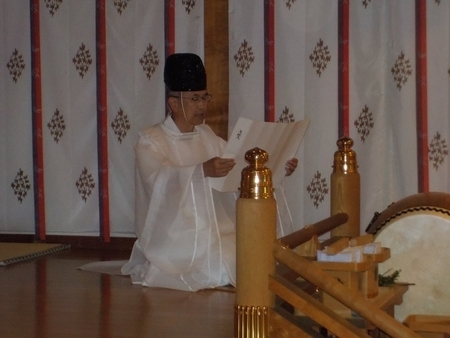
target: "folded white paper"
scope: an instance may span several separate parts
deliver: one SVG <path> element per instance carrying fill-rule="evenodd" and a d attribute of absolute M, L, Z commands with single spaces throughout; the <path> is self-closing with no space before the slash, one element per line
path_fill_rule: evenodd
<path fill-rule="evenodd" d="M 382 251 L 381 242 L 372 242 L 374 243 L 369 243 L 363 246 L 363 253 L 366 254 L 377 254 L 381 252 Z"/>
<path fill-rule="evenodd" d="M 240 186 L 242 170 L 249 165 L 245 160 L 245 153 L 253 148 L 257 147 L 267 152 L 270 158 L 265 166 L 271 170 L 273 187 L 276 188 L 280 185 L 285 174 L 285 166 L 287 161 L 294 157 L 300 145 L 310 121 L 306 119 L 300 121 L 288 123 L 283 123 L 256 121 L 243 118 L 239 118 L 229 138 L 227 146 L 222 157 L 235 159 L 236 163 L 235 167 L 229 172 L 227 176 L 219 178 L 210 178 L 211 186 L 215 189 L 223 192 L 238 191 Z"/>
<path fill-rule="evenodd" d="M 346 263 L 355 262 L 363 262 L 363 246 L 357 246 L 355 247 L 348 247 L 336 254 L 331 255 L 327 254 L 325 250 L 321 251 L 322 250 L 317 250 L 317 261 L 330 262 L 348 262 Z"/>

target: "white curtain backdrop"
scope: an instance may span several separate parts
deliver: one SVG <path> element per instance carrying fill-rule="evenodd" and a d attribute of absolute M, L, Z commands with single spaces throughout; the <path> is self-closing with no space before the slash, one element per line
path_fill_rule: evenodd
<path fill-rule="evenodd" d="M 433 157 L 430 161 L 429 165 L 430 179 L 430 190 L 435 191 L 450 192 L 450 169 L 448 156 L 450 135 L 450 110 L 449 100 L 450 94 L 449 90 L 450 72 L 450 1 L 441 1 L 438 6 L 435 1 L 427 0 L 427 55 L 428 61 L 427 65 L 428 75 L 427 79 L 428 85 L 428 130 L 430 153 Z"/>
<path fill-rule="evenodd" d="M 306 2 L 301 2 L 297 5 L 288 7 L 285 2 L 279 1 L 275 3 L 275 68 L 275 120 L 289 121 L 294 120 L 298 121 L 315 115 L 305 109 L 307 85 L 304 81 L 307 63 L 298 61 L 308 59 L 308 52 L 306 46 L 306 31 L 308 12 Z M 300 228 L 305 220 L 315 218 L 311 215 L 318 210 L 311 205 L 308 209 L 304 207 L 307 198 L 304 193 L 306 188 L 306 177 L 311 177 L 304 172 L 306 162 L 304 140 L 296 156 L 301 164 L 293 177 L 287 180 L 289 184 L 284 185 L 287 199 L 296 228 Z M 311 132 L 307 131 L 305 139 L 311 136 Z"/>
<path fill-rule="evenodd" d="M 87 235 L 98 236 L 101 231 L 99 201 L 98 144 L 96 48 L 99 38 L 96 34 L 96 3 L 104 3 L 106 11 L 106 73 L 108 192 L 111 236 L 133 236 L 134 200 L 134 146 L 138 131 L 163 119 L 166 111 L 163 69 L 168 43 L 177 52 L 193 52 L 204 56 L 204 1 L 121 0 L 39 1 L 42 99 L 42 125 L 44 186 L 42 191 L 35 191 L 33 177 L 33 147 L 30 18 L 30 0 L 0 1 L 0 233 L 35 233 L 34 194 L 45 196 L 45 234 Z M 361 233 L 365 229 L 375 212 L 384 210 L 389 204 L 419 191 L 419 182 L 426 180 L 430 191 L 450 192 L 448 146 L 450 134 L 449 104 L 450 58 L 450 2 L 426 0 L 426 32 L 427 88 L 426 126 L 428 154 L 419 159 L 416 93 L 417 89 L 416 2 L 409 0 L 350 0 L 348 25 L 349 85 L 348 136 L 353 139 L 361 177 Z M 274 121 L 285 122 L 307 118 L 312 121 L 297 155 L 300 163 L 298 170 L 284 182 L 296 229 L 330 216 L 330 178 L 339 130 L 339 34 L 339 2 L 326 0 L 229 1 L 229 128 L 230 132 L 240 116 L 257 120 L 265 120 L 265 74 L 269 66 L 274 73 Z M 174 41 L 167 41 L 165 30 L 168 18 L 164 15 L 168 2 L 174 5 Z M 274 59 L 271 65 L 266 58 L 267 29 L 274 33 Z M 427 160 L 429 171 L 425 178 L 418 175 L 419 160 Z M 274 22 L 266 25 L 267 5 L 273 6 Z"/>
<path fill-rule="evenodd" d="M 203 60 L 204 50 L 204 7 L 203 0 L 197 0 L 195 1 L 175 1 L 175 52 L 184 52 L 197 53 Z"/>
<path fill-rule="evenodd" d="M 418 168 L 416 106 L 416 88 L 415 1 L 350 1 L 349 38 L 349 116 L 349 135 L 354 141 L 354 149 L 357 153 L 361 178 L 361 231 L 363 232 L 375 212 L 381 211 L 393 202 L 418 191 Z M 337 140 L 340 136 L 338 129 L 338 69 L 343 66 L 338 64 L 338 2 L 320 1 L 286 1 L 273 1 L 275 16 L 275 120 L 285 117 L 297 120 L 309 117 L 311 123 L 299 153 L 300 169 L 292 178 L 287 179 L 286 187 L 295 224 L 299 227 L 316 222 L 328 216 L 330 211 L 329 193 L 331 168 Z M 256 62 L 262 58 L 264 41 L 262 37 L 264 16 L 262 5 L 255 1 L 232 1 L 230 7 L 230 126 L 241 116 L 264 119 L 264 92 L 262 75 L 265 69 Z M 428 133 L 430 152 L 434 149 L 440 161 L 436 169 L 430 159 L 430 191 L 448 191 L 448 100 L 449 62 L 448 41 L 449 3 L 436 1 L 427 1 L 428 113 Z M 253 53 L 254 58 L 245 74 L 237 74 L 238 67 L 234 58 L 238 49 L 246 43 Z M 314 56 L 329 57 L 322 70 L 315 67 L 311 59 Z M 399 85 L 394 76 L 394 71 L 404 74 Z M 434 106 L 440 106 L 440 114 L 436 115 Z M 252 72 L 256 67 L 258 74 Z"/>
<path fill-rule="evenodd" d="M 368 224 L 374 211 L 381 211 L 394 201 L 411 194 L 417 193 L 417 154 L 415 84 L 415 3 L 411 1 L 376 1 L 365 6 L 353 1 L 350 10 L 350 101 L 350 113 L 351 129 L 360 168 L 362 197 L 361 202 L 361 217 L 363 224 Z M 404 55 L 404 64 L 412 74 L 405 75 L 404 82 L 399 85 L 395 80 L 391 70 L 402 61 Z M 368 135 L 360 135 L 355 124 L 363 114 L 370 116 L 373 126 L 366 126 Z"/>
<path fill-rule="evenodd" d="M 109 178 L 111 229 L 113 234 L 123 236 L 133 233 L 134 211 L 134 145 L 137 140 L 138 132 L 147 126 L 161 121 L 165 116 L 164 89 L 161 85 L 163 78 L 163 68 L 165 56 L 164 31 L 164 2 L 158 1 L 130 1 L 125 8 L 117 8 L 112 1 L 107 1 L 107 26 L 106 37 L 107 59 L 108 144 L 109 148 Z M 110 124 L 115 124 L 113 129 Z"/>
<path fill-rule="evenodd" d="M 33 165 L 32 136 L 31 88 L 30 15 L 29 1 L 25 0 L 17 1 L 0 1 L 0 41 L 1 45 L 0 52 L 0 169 L 0 223 L 2 232 L 23 233 L 34 233 Z"/>
<path fill-rule="evenodd" d="M 303 142 L 304 152 L 304 157 L 298 159 L 303 165 L 299 168 L 303 173 L 304 180 L 300 185 L 304 198 L 304 204 L 300 208 L 291 206 L 291 209 L 297 209 L 298 218 L 294 223 L 299 227 L 316 222 L 330 216 L 330 178 L 333 162 L 333 154 L 337 149 L 336 142 L 338 138 L 338 38 L 338 21 L 337 2 L 330 3 L 325 0 L 319 1 L 308 1 L 305 10 L 305 29 L 303 33 L 305 37 L 304 56 L 299 62 L 303 62 L 305 70 L 304 77 L 299 78 L 296 82 L 304 82 L 305 91 L 304 96 L 304 114 L 311 122 Z M 317 57 L 320 61 L 317 65 Z M 290 85 L 287 83 L 282 87 Z M 293 3 L 292 7 L 298 4 Z"/>
<path fill-rule="evenodd" d="M 247 1 L 230 1 L 229 34 L 229 128 L 230 133 L 239 117 L 262 120 L 264 117 L 264 2 L 256 0 L 251 0 Z"/>
<path fill-rule="evenodd" d="M 94 235 L 99 233 L 98 200 L 97 155 L 96 76 L 96 49 L 95 30 L 95 3 L 91 1 L 61 2 L 57 12 L 42 5 L 40 13 L 41 49 L 41 65 L 44 157 L 44 189 L 46 204 L 46 229 L 49 234 L 85 234 Z M 89 184 L 80 185 L 83 181 Z"/>

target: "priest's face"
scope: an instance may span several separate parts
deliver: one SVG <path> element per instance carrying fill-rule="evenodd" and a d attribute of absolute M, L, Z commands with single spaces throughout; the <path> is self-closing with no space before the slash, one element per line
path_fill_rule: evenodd
<path fill-rule="evenodd" d="M 211 98 L 211 96 L 206 90 L 196 91 L 172 93 L 170 98 L 177 101 L 170 104 L 172 111 L 174 120 L 181 132 L 188 132 L 193 131 L 194 126 L 197 125 L 202 124 L 206 116 L 207 105 Z"/>

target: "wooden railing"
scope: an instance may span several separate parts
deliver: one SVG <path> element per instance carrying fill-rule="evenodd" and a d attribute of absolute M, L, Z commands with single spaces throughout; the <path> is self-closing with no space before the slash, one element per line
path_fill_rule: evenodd
<path fill-rule="evenodd" d="M 396 338 L 418 338 L 418 335 L 377 306 L 377 304 L 366 299 L 358 292 L 350 289 L 342 284 L 336 279 L 316 266 L 309 260 L 295 253 L 292 249 L 312 238 L 313 235 L 320 235 L 346 222 L 347 214 L 337 214 L 320 222 L 302 229 L 290 235 L 277 240 L 273 246 L 273 255 L 279 265 L 285 267 L 294 273 L 340 302 L 360 316 L 353 320 L 344 318 L 309 294 L 293 282 L 294 278 L 285 271 L 278 270 L 275 274 L 269 277 L 269 290 L 286 303 L 301 312 L 302 316 L 294 315 L 278 306 L 270 310 L 269 337 L 323 337 L 319 331 L 323 329 L 339 337 L 351 338 L 356 337 L 370 337 L 362 322 L 370 323 L 391 337 Z"/>

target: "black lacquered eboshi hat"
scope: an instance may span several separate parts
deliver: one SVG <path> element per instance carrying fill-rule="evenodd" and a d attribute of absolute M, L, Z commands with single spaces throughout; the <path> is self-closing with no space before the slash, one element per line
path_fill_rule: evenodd
<path fill-rule="evenodd" d="M 198 91 L 205 90 L 207 86 L 206 73 L 202 60 L 198 55 L 191 53 L 176 53 L 169 56 L 166 60 L 164 71 L 164 82 L 170 91 Z"/>

